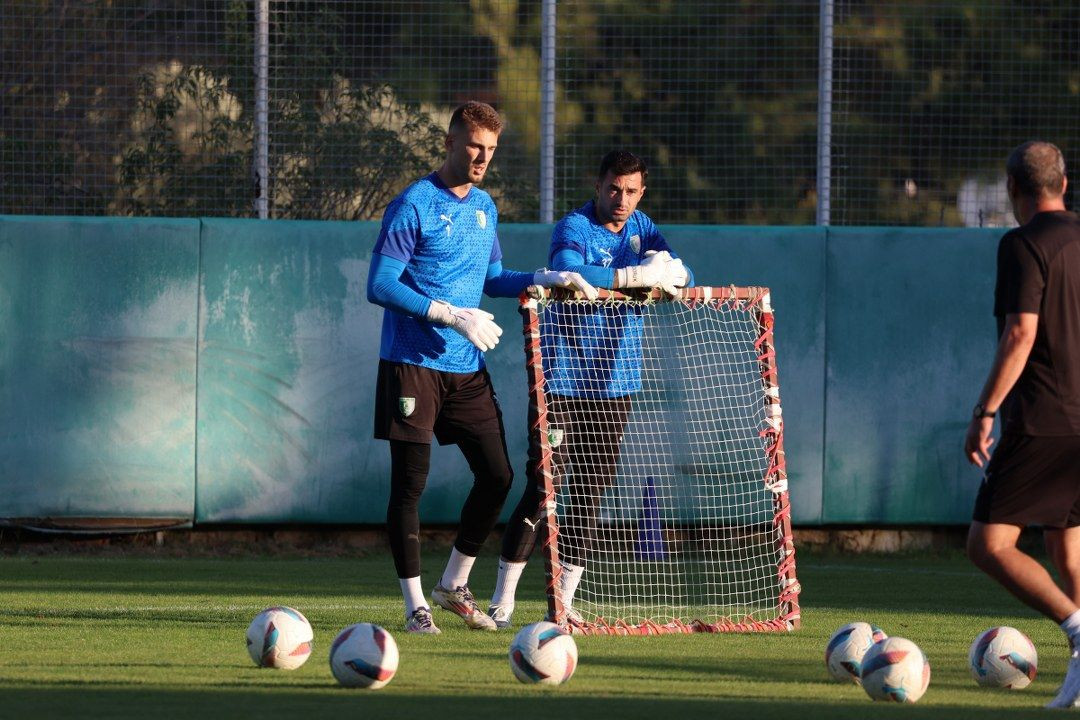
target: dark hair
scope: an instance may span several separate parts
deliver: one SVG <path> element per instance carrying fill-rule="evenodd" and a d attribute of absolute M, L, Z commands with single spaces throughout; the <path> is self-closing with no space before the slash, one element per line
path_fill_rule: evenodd
<path fill-rule="evenodd" d="M 640 158 L 627 150 L 614 150 L 605 155 L 601 161 L 597 177 L 601 181 L 610 171 L 617 177 L 641 172 L 643 185 L 647 179 L 648 173 L 646 163 Z"/>
<path fill-rule="evenodd" d="M 1041 141 L 1030 141 L 1022 144 L 1013 150 L 1008 159 L 1006 167 L 1008 175 L 1012 178 L 1016 189 L 1022 195 L 1033 198 L 1048 196 L 1055 197 L 1061 195 L 1063 183 L 1066 175 L 1064 158 L 1059 148 L 1052 143 Z"/>
<path fill-rule="evenodd" d="M 495 133 L 500 133 L 503 127 L 503 123 L 498 113 L 491 105 L 476 101 L 469 101 L 458 107 L 452 115 L 449 125 L 449 132 L 454 132 L 467 126 L 483 128 Z"/>

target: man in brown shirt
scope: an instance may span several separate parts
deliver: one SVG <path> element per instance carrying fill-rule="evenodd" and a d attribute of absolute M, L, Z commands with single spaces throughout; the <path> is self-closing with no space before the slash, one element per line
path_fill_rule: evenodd
<path fill-rule="evenodd" d="M 966 547 L 971 561 L 1029 606 L 1058 622 L 1067 636 L 1072 654 L 1064 684 L 1048 707 L 1062 708 L 1080 706 L 1080 217 L 1064 208 L 1066 182 L 1064 160 L 1058 147 L 1046 142 L 1027 142 L 1012 151 L 1007 164 L 1009 197 L 1021 226 L 1005 234 L 999 244 L 994 313 L 998 322 L 999 344 L 990 373 L 973 412 L 963 448 L 968 461 L 981 467 L 988 461 L 976 501 Z M 1061 584 L 1057 583 L 1039 562 L 1016 547 L 1022 529 L 1030 525 L 1042 526 L 1045 543 Z M 1002 415 L 1001 443 L 990 457 L 994 416 Z"/>

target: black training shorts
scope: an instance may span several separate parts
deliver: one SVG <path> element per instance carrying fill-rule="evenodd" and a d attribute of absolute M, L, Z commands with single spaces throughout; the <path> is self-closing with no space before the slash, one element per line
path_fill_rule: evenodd
<path fill-rule="evenodd" d="M 1080 436 L 1048 436 L 1004 435 L 993 453 L 975 501 L 973 519 L 980 522 L 1016 525 L 1038 525 L 1049 528 L 1066 528 L 1080 525 Z"/>
<path fill-rule="evenodd" d="M 376 439 L 396 440 L 430 444 L 433 432 L 441 445 L 454 444 L 462 439 L 503 432 L 501 414 L 490 378 L 486 369 L 468 373 L 445 372 L 410 364 L 380 360 L 377 382 L 374 435 Z"/>

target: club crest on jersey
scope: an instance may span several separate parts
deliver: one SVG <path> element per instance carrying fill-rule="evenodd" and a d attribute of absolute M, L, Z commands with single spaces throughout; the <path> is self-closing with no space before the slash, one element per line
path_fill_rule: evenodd
<path fill-rule="evenodd" d="M 555 448 L 560 446 L 564 437 L 564 431 L 560 428 L 548 428 L 548 440 L 550 447 Z"/>
<path fill-rule="evenodd" d="M 480 228 L 482 229 L 486 228 L 486 216 L 485 212 L 481 210 L 477 210 L 476 213 L 477 222 Z"/>
<path fill-rule="evenodd" d="M 414 412 L 416 405 L 416 399 L 413 397 L 399 397 L 398 403 L 399 411 L 402 417 L 409 417 Z"/>
<path fill-rule="evenodd" d="M 641 243 L 640 236 L 635 234 L 629 238 L 629 244 L 632 251 L 636 254 L 640 252 L 641 247 Z"/>

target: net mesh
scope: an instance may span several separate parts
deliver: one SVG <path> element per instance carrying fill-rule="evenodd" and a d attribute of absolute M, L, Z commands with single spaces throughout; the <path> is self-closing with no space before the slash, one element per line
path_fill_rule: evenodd
<path fill-rule="evenodd" d="M 751 299 L 703 299 L 710 289 L 698 289 L 675 303 L 628 297 L 592 302 L 577 300 L 541 300 L 536 309 L 543 371 L 543 399 L 547 412 L 535 431 L 543 433 L 550 450 L 549 472 L 555 492 L 561 601 L 585 629 L 658 627 L 710 629 L 759 629 L 771 623 L 786 630 L 793 615 L 793 550 L 786 518 L 787 495 L 781 462 L 778 397 L 762 304 Z"/>
<path fill-rule="evenodd" d="M 548 189 L 555 219 L 591 198 L 598 160 L 617 146 L 639 153 L 651 167 L 647 211 L 665 224 L 805 224 L 817 221 L 818 202 L 829 205 L 831 225 L 1012 225 L 1002 170 L 1009 149 L 1028 139 L 1056 142 L 1073 163 L 1080 143 L 1080 4 L 1073 0 L 784 0 L 644 3 L 562 0 L 547 24 L 542 0 L 306 0 L 193 0 L 189 2 L 3 0 L 0 11 L 0 214 L 218 216 L 377 220 L 390 199 L 441 162 L 443 134 L 452 109 L 467 98 L 493 102 L 508 121 L 486 184 L 505 222 L 535 222 Z M 551 40 L 554 114 L 543 113 L 542 48 Z M 266 107 L 256 86 L 262 66 L 265 56 Z M 547 131 L 554 137 L 553 157 L 541 156 Z M 825 78 L 831 78 L 831 103 L 818 99 Z M 828 158 L 832 169 L 818 182 L 818 158 Z M 539 177 L 550 162 L 553 185 Z M 1072 208 L 1080 183 L 1066 197 Z"/>

